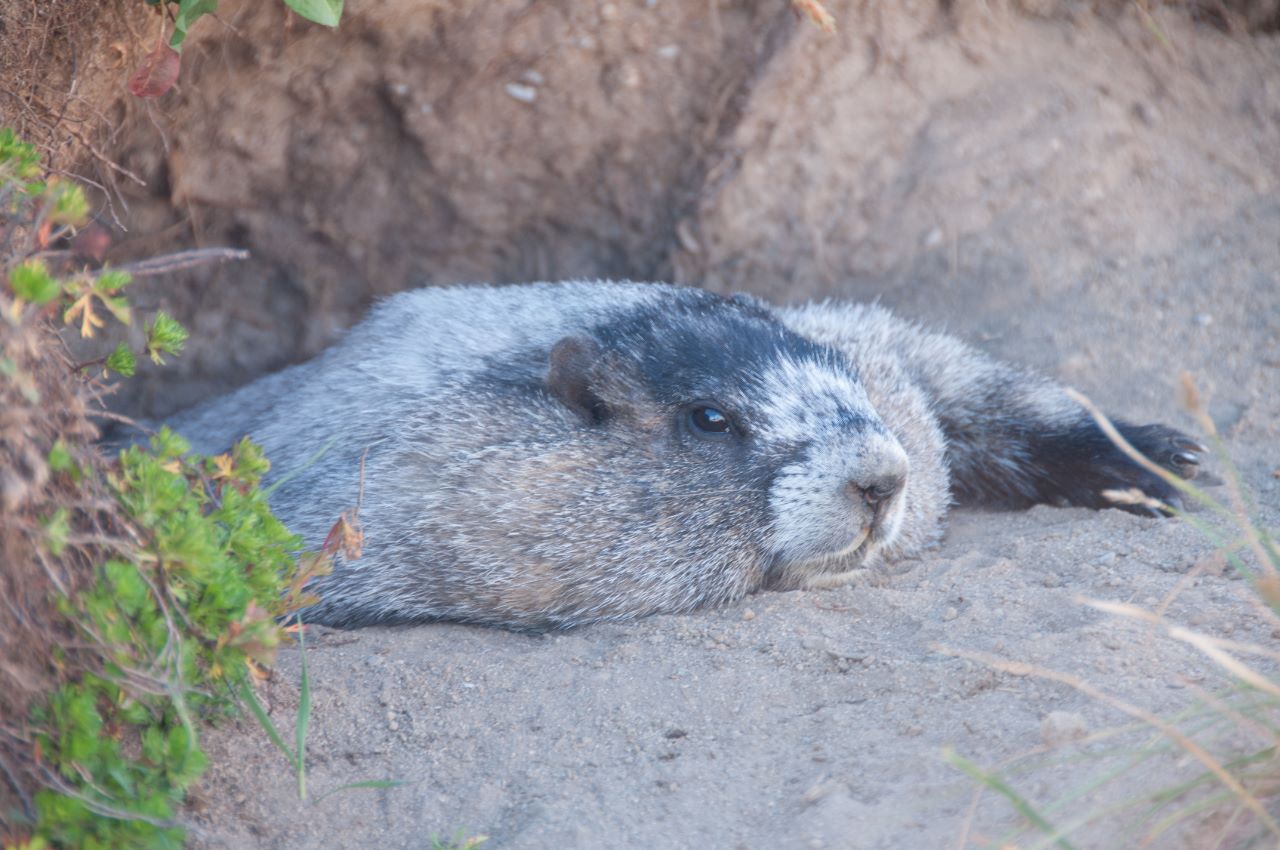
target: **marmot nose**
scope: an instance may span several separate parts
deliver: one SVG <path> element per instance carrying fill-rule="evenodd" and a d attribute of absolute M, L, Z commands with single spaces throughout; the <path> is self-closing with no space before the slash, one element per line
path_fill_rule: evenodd
<path fill-rule="evenodd" d="M 876 512 L 888 501 L 901 490 L 905 483 L 905 475 L 891 473 L 860 480 L 850 480 L 845 485 L 845 491 L 848 497 L 856 502 L 860 501 Z"/>

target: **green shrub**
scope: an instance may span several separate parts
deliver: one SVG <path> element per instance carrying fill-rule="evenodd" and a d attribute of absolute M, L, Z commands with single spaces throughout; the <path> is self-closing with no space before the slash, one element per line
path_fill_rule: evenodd
<path fill-rule="evenodd" d="M 296 568 L 294 553 L 301 543 L 272 516 L 258 484 L 267 465 L 259 450 L 245 439 L 228 455 L 210 459 L 188 454 L 188 444 L 164 428 L 146 449 L 129 447 L 109 469 L 106 483 L 140 540 L 101 564 L 95 583 L 61 607 L 103 654 L 103 670 L 63 686 L 34 715 L 42 757 L 60 779 L 37 795 L 36 835 L 59 847 L 180 847 L 182 832 L 172 822 L 175 807 L 207 763 L 198 743 L 197 720 L 233 707 L 232 687 L 246 680 L 253 662 L 270 663 L 282 635 L 273 615 L 281 613 L 283 593 Z"/>
<path fill-rule="evenodd" d="M 34 703 L 17 758 L 40 789 L 34 794 L 34 820 L 10 827 L 6 848 L 179 848 L 184 834 L 174 816 L 186 790 L 207 765 L 198 740 L 201 721 L 230 712 L 273 657 L 284 636 L 278 620 L 301 599 L 305 577 L 323 566 L 323 556 L 307 556 L 303 574 L 297 556 L 302 542 L 273 517 L 259 483 L 270 466 L 259 449 L 245 439 L 224 455 L 203 458 L 167 428 L 110 461 L 96 452 L 85 419 L 88 380 L 106 374 L 130 375 L 141 352 L 158 362 L 181 351 L 187 331 L 162 312 L 147 319 L 144 352 L 120 345 L 96 360 L 77 365 L 55 354 L 59 341 L 46 327 L 57 319 L 89 338 L 111 318 L 128 325 L 135 319 L 125 294 L 131 276 L 122 270 L 76 268 L 55 247 L 86 222 L 87 205 L 78 186 L 43 180 L 33 149 L 6 130 L 0 132 L 0 299 L 0 400 L 22 425 L 0 435 L 0 465 L 20 456 L 32 473 L 15 487 L 6 527 L 18 531 L 0 540 L 0 578 L 18 588 L 52 564 L 76 581 L 55 581 L 58 591 L 39 616 L 64 621 L 46 628 L 53 646 L 28 648 L 27 663 L 52 668 L 56 688 Z"/>

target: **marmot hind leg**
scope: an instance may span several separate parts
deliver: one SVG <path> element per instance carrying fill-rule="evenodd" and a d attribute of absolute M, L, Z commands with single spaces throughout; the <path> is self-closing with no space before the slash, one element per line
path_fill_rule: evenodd
<path fill-rule="evenodd" d="M 947 335 L 929 332 L 876 306 L 826 303 L 778 310 L 780 317 L 794 330 L 846 353 L 869 385 L 886 370 L 905 372 L 924 392 L 947 442 L 946 455 L 956 502 L 1016 508 L 1045 503 L 1101 508 L 1114 506 L 1140 513 L 1152 512 L 1143 505 L 1117 505 L 1103 495 L 1104 491 L 1134 489 L 1174 507 L 1180 502 L 1175 488 L 1129 459 L 1109 439 L 1081 406 L 1069 397 L 1062 386 L 1028 370 L 1002 363 Z M 1187 479 L 1195 474 L 1206 448 L 1178 430 L 1157 424 L 1138 426 L 1116 421 L 1116 428 L 1136 449 L 1161 466 Z"/>

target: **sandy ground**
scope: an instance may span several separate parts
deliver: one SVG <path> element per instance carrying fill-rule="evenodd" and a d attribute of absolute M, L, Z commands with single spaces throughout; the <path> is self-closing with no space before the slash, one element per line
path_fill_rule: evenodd
<path fill-rule="evenodd" d="M 1212 665 L 1167 644 L 1147 646 L 1141 630 L 1089 611 L 1073 601 L 1076 595 L 1155 604 L 1208 548 L 1188 528 L 1121 515 L 1039 508 L 1013 516 L 960 514 L 944 547 L 884 586 L 756 596 L 725 610 L 536 637 L 454 625 L 325 634 L 308 650 L 315 695 L 309 783 L 318 793 L 349 781 L 390 777 L 406 783 L 392 790 L 342 792 L 315 804 L 299 804 L 285 763 L 251 724 L 233 725 L 207 737 L 214 766 L 192 808 L 205 847 L 428 847 L 427 834 L 483 833 L 495 847 L 936 848 L 959 846 L 973 787 L 941 758 L 947 745 L 986 764 L 1034 749 L 1050 737 L 1115 726 L 1123 717 L 1064 686 L 1004 675 L 936 652 L 935 644 L 983 650 L 1082 675 L 1111 693 L 1160 712 L 1188 704 L 1188 683 L 1209 685 Z M 1177 598 L 1171 615 L 1215 632 L 1268 640 L 1270 631 L 1242 601 L 1248 590 L 1230 576 L 1202 577 Z M 1090 762 L 1059 775 L 1046 770 L 1023 777 L 1022 792 L 1051 800 L 1099 768 Z M 277 722 L 289 722 L 297 703 L 297 659 L 288 655 L 269 692 Z M 992 835 L 1009 813 L 990 799 L 980 810 L 973 836 Z M 1114 817 L 1098 831 L 1102 846 L 1128 846 Z M 1166 782 L 1171 774 L 1149 772 L 1138 778 Z"/>
<path fill-rule="evenodd" d="M 1175 712 L 1224 680 L 1195 652 L 1080 604 L 1080 597 L 1169 606 L 1171 618 L 1215 634 L 1274 643 L 1276 624 L 1256 612 L 1246 583 L 1213 559 L 1210 543 L 1184 523 L 1043 506 L 1022 514 L 957 512 L 942 547 L 888 577 L 835 591 L 758 594 L 728 609 L 538 636 L 451 625 L 316 633 L 307 650 L 314 690 L 308 769 L 314 793 L 364 779 L 398 779 L 396 789 L 354 790 L 300 803 L 285 761 L 251 722 L 231 723 L 205 736 L 213 765 L 189 805 L 197 848 L 430 848 L 430 835 L 487 834 L 491 848 L 953 848 L 987 846 L 1018 821 L 990 794 L 973 805 L 973 784 L 942 758 L 947 746 L 988 767 L 1063 739 L 1125 723 L 1120 712 L 1061 683 L 1000 673 L 939 649 L 979 650 L 1071 674 L 1150 711 Z M 1280 525 L 1280 50 L 1276 36 L 1230 36 L 1161 8 L 1145 19 L 1134 4 L 1100 15 L 1072 3 L 1019 3 L 1042 18 L 989 3 L 955 3 L 949 17 L 923 1 L 886 11 L 877 4 L 834 4 L 844 23 L 834 40 L 804 30 L 772 54 L 768 71 L 745 90 L 742 117 L 713 142 L 721 163 L 699 177 L 700 201 L 682 212 L 660 270 L 719 290 L 748 289 L 782 300 L 824 296 L 879 298 L 905 314 L 958 333 L 994 353 L 1056 374 L 1120 415 L 1192 428 L 1176 401 L 1177 374 L 1193 371 L 1266 522 Z M 1061 822 L 1195 773 L 1192 764 L 1162 757 L 1054 813 Z M 1088 781 L 1103 765 L 1059 754 L 1017 776 L 1020 791 L 1045 806 Z M 289 727 L 298 702 L 298 651 L 288 649 L 264 692 L 276 722 Z M 1076 836 L 1079 847 L 1137 847 L 1127 814 L 1117 811 Z M 1195 823 L 1152 842 L 1158 849 L 1212 846 Z M 626 5 L 621 15 L 664 14 L 665 4 Z M 664 44 L 662 24 L 653 24 L 637 52 Z M 377 268 L 416 269 L 421 261 L 402 258 Z M 562 252 L 590 265 L 593 255 L 568 247 Z M 555 245 L 568 227 L 538 232 Z M 432 137 L 411 126 L 403 144 Z"/>

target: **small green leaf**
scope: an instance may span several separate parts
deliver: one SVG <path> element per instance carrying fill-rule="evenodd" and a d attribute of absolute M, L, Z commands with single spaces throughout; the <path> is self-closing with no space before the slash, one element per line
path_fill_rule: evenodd
<path fill-rule="evenodd" d="M 89 205 L 82 188 L 78 185 L 69 183 L 51 183 L 48 188 L 51 204 L 48 218 L 53 224 L 78 226 L 88 218 Z"/>
<path fill-rule="evenodd" d="M 57 439 L 51 448 L 48 457 L 50 468 L 57 472 L 64 472 L 73 468 L 75 464 L 65 443 L 62 439 Z"/>
<path fill-rule="evenodd" d="M 284 0 L 287 6 L 305 19 L 330 27 L 337 27 L 341 16 L 343 7 L 343 0 Z"/>
<path fill-rule="evenodd" d="M 111 586 L 113 600 L 120 606 L 121 610 L 131 618 L 135 617 L 150 600 L 149 588 L 143 580 L 136 566 L 123 560 L 113 559 L 104 566 L 104 573 Z"/>
<path fill-rule="evenodd" d="M 102 271 L 93 282 L 93 289 L 97 292 L 104 295 L 113 295 L 132 281 L 131 275 L 127 272 L 114 269 L 108 269 Z"/>
<path fill-rule="evenodd" d="M 266 458 L 261 447 L 252 442 L 249 437 L 244 437 L 233 446 L 232 455 L 238 480 L 255 487 L 270 468 L 270 463 Z"/>
<path fill-rule="evenodd" d="M 10 274 L 10 286 L 17 297 L 36 304 L 45 304 L 57 297 L 61 291 L 61 284 L 51 276 L 45 263 L 39 259 L 25 262 L 15 268 Z"/>
<path fill-rule="evenodd" d="M 68 512 L 66 508 L 59 508 L 50 516 L 41 521 L 44 529 L 50 553 L 56 557 L 60 555 L 65 548 L 70 531 Z"/>
<path fill-rule="evenodd" d="M 161 461 L 166 461 L 178 458 L 190 451 L 190 445 L 186 440 L 166 426 L 162 426 L 160 430 L 150 439 L 150 447 L 153 454 Z"/>
<path fill-rule="evenodd" d="M 0 167 L 10 172 L 16 179 L 27 180 L 39 177 L 40 171 L 38 154 L 32 144 L 19 141 L 12 128 L 4 128 L 0 133 Z"/>
<path fill-rule="evenodd" d="M 197 20 L 205 14 L 215 12 L 217 8 L 217 0 L 181 0 L 178 11 L 174 20 L 174 32 L 168 44 L 175 50 L 180 50 L 190 27 Z"/>
<path fill-rule="evenodd" d="M 159 365 L 164 365 L 163 353 L 178 355 L 183 348 L 188 336 L 186 329 L 170 316 L 159 311 L 147 327 L 147 351 L 152 361 Z"/>
<path fill-rule="evenodd" d="M 106 368 L 119 374 L 124 377 L 132 377 L 136 370 L 136 358 L 133 352 L 122 341 L 107 358 L 105 362 Z"/>
<path fill-rule="evenodd" d="M 147 726 L 141 735 L 142 753 L 144 759 L 154 764 L 160 763 L 164 756 L 165 740 L 158 726 Z"/>

